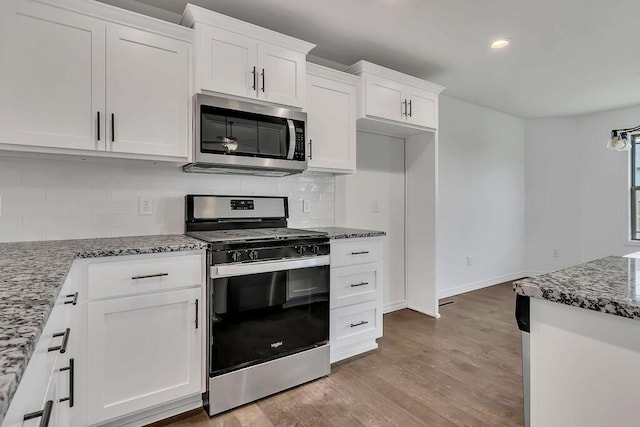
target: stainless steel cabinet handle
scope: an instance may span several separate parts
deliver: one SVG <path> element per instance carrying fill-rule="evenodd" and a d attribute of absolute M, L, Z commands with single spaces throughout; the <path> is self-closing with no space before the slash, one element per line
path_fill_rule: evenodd
<path fill-rule="evenodd" d="M 351 255 L 357 255 L 368 254 L 371 252 L 367 251 L 360 251 L 358 252 L 351 252 Z"/>
<path fill-rule="evenodd" d="M 412 117 L 412 102 L 413 101 L 409 100 L 409 111 L 408 116 L 411 117 Z"/>
<path fill-rule="evenodd" d="M 113 112 L 111 115 L 111 142 L 115 142 L 115 115 Z"/>
<path fill-rule="evenodd" d="M 404 107 L 404 110 L 401 115 L 407 116 L 407 101 L 406 99 L 402 102 L 402 106 Z"/>
<path fill-rule="evenodd" d="M 253 66 L 252 77 L 253 75 L 253 83 L 252 90 L 256 90 L 257 82 L 257 71 L 256 66 Z"/>
<path fill-rule="evenodd" d="M 48 427 L 51 416 L 53 406 L 53 402 L 54 401 L 50 400 L 46 402 L 43 410 L 27 414 L 23 418 L 24 421 L 40 417 L 41 419 L 39 427 Z"/>
<path fill-rule="evenodd" d="M 47 352 L 58 351 L 61 353 L 66 353 L 70 332 L 70 328 L 68 328 L 63 332 L 54 334 L 53 337 L 63 337 L 62 342 L 60 346 L 57 346 L 49 347 Z"/>
<path fill-rule="evenodd" d="M 74 298 L 70 301 L 65 301 L 64 304 L 68 304 L 77 305 L 78 297 L 78 292 L 74 293 L 76 294 L 72 294 L 66 295 L 66 298 Z"/>
<path fill-rule="evenodd" d="M 359 322 L 354 324 L 350 324 L 351 329 L 352 328 L 367 324 L 370 323 L 367 321 L 361 321 Z"/>
<path fill-rule="evenodd" d="M 312 144 L 312 139 L 310 139 L 309 142 L 309 158 L 311 161 L 313 152 L 312 147 L 313 147 Z"/>
<path fill-rule="evenodd" d="M 144 275 L 134 276 L 130 279 L 134 280 L 137 280 L 142 279 L 159 277 L 168 276 L 168 273 L 156 273 L 158 274 Z"/>
<path fill-rule="evenodd" d="M 349 286 L 354 287 L 364 286 L 370 284 L 367 282 L 360 282 L 362 283 L 352 284 Z"/>
<path fill-rule="evenodd" d="M 265 70 L 263 67 L 261 75 L 262 77 L 262 87 L 261 91 L 264 92 L 265 92 Z"/>
<path fill-rule="evenodd" d="M 199 301 L 197 298 L 195 301 L 195 328 L 198 329 L 199 327 Z"/>
<path fill-rule="evenodd" d="M 97 114 L 97 141 L 100 141 L 101 139 L 101 130 L 100 115 L 100 111 L 98 111 Z"/>
<path fill-rule="evenodd" d="M 68 401 L 69 403 L 69 407 L 74 407 L 74 381 L 75 373 L 74 358 L 69 359 L 69 366 L 67 367 L 60 368 L 60 372 L 69 371 L 69 396 L 64 398 L 60 398 L 59 402 L 63 402 Z"/>

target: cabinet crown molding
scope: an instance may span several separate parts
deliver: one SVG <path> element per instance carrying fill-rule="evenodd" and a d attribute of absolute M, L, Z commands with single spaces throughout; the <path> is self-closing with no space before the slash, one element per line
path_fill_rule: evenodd
<path fill-rule="evenodd" d="M 328 67 L 309 62 L 306 63 L 307 74 L 310 74 L 331 79 L 337 81 L 352 85 L 357 87 L 360 77 L 358 76 Z"/>
<path fill-rule="evenodd" d="M 345 69 L 345 72 L 357 75 L 360 75 L 364 73 L 371 74 L 382 78 L 399 82 L 411 86 L 428 91 L 435 94 L 439 94 L 446 89 L 445 87 L 434 83 L 387 68 L 367 61 L 362 60 Z"/>
<path fill-rule="evenodd" d="M 306 54 L 317 45 L 290 36 L 221 14 L 189 3 L 186 7 L 181 19 L 180 24 L 187 27 L 196 28 L 200 24 L 208 25 L 220 28 L 263 41 L 284 47 L 299 52 Z"/>
<path fill-rule="evenodd" d="M 184 41 L 193 44 L 194 40 L 193 30 L 183 26 L 145 15 L 127 10 L 97 1 L 77 0 L 34 0 L 34 2 L 48 5 L 98 19 L 102 21 L 110 22 L 155 33 L 164 36 Z"/>

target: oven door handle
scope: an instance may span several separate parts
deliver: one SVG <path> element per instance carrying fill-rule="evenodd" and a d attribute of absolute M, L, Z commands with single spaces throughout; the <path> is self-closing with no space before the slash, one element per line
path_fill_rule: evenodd
<path fill-rule="evenodd" d="M 283 261 L 270 261 L 228 265 L 216 266 L 210 267 L 210 274 L 211 278 L 216 278 L 238 276 L 279 271 L 313 267 L 330 265 L 330 256 L 326 255 Z"/>

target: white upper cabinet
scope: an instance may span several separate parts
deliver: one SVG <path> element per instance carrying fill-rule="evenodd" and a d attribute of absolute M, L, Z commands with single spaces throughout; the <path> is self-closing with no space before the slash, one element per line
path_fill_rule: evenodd
<path fill-rule="evenodd" d="M 107 94 L 107 120 L 114 121 L 109 130 L 109 140 L 110 148 L 113 152 L 182 157 L 188 156 L 190 94 L 189 93 L 189 46 L 184 42 L 147 32 L 118 25 L 108 25 L 107 30 L 106 80 Z"/>
<path fill-rule="evenodd" d="M 302 108 L 305 104 L 306 55 L 315 45 L 196 6 L 188 4 L 182 19 L 182 24 L 194 28 L 196 49 L 195 62 L 195 92 L 207 91 L 247 98 L 257 99 L 272 103 Z"/>
<path fill-rule="evenodd" d="M 98 139 L 98 115 L 102 112 L 101 121 L 104 117 L 105 93 L 104 63 L 105 57 L 105 37 L 104 24 L 98 20 L 34 2 L 9 2 L 1 6 L 0 15 L 0 80 L 4 82 L 0 86 L 0 143 L 90 150 L 105 149 L 104 125 Z M 16 6 L 15 10 L 4 10 L 12 6 Z"/>
<path fill-rule="evenodd" d="M 356 126 L 357 104 L 357 91 L 358 77 L 314 64 L 307 64 L 307 120 L 308 148 L 307 153 L 309 170 L 340 173 L 353 173 L 356 169 Z"/>
<path fill-rule="evenodd" d="M 438 96 L 445 88 L 436 84 L 364 61 L 360 61 L 346 70 L 361 77 L 359 88 L 358 111 L 358 129 L 372 132 L 401 137 L 406 137 L 427 131 L 436 131 L 438 127 Z"/>
<path fill-rule="evenodd" d="M 6 83 L 0 86 L 0 144 L 5 148 L 50 152 L 59 149 L 83 150 L 79 152 L 63 151 L 70 154 L 114 155 L 134 158 L 187 159 L 190 145 L 191 67 L 192 31 L 183 27 L 163 22 L 97 2 L 8 0 L 0 6 L 0 80 Z"/>

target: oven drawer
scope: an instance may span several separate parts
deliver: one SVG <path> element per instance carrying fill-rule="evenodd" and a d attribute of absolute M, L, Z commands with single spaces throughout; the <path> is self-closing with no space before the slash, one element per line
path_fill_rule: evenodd
<path fill-rule="evenodd" d="M 186 287 L 199 286 L 202 282 L 203 255 L 191 254 L 192 255 L 164 256 L 140 259 L 140 256 L 133 256 L 132 259 L 95 263 L 88 265 L 88 281 L 91 285 L 88 289 L 88 299 L 95 299 L 125 296 Z"/>
<path fill-rule="evenodd" d="M 334 267 L 349 265 L 363 264 L 377 262 L 382 260 L 382 254 L 383 250 L 382 239 L 378 238 L 363 238 L 361 239 L 346 239 L 343 241 L 332 241 L 331 246 L 331 266 Z"/>
<path fill-rule="evenodd" d="M 336 308 L 380 299 L 382 288 L 382 262 L 377 263 L 331 268 L 331 307 Z"/>
<path fill-rule="evenodd" d="M 355 343 L 359 341 L 374 339 L 381 336 L 382 320 L 382 314 L 380 305 L 378 301 L 369 302 L 335 309 L 331 311 L 331 315 L 330 332 L 332 349 L 337 348 Z"/>

